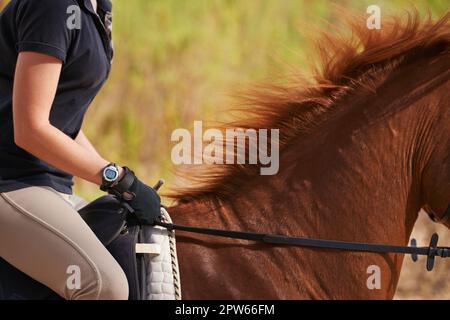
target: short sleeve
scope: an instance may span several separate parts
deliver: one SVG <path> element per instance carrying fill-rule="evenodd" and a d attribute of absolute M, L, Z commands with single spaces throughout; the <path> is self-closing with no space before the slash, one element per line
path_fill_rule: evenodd
<path fill-rule="evenodd" d="M 69 18 L 68 8 L 76 3 L 68 0 L 22 0 L 18 8 L 16 16 L 17 38 L 17 42 L 16 46 L 18 52 L 27 51 L 36 52 L 53 56 L 65 62 L 71 41 L 72 35 L 67 22 Z"/>

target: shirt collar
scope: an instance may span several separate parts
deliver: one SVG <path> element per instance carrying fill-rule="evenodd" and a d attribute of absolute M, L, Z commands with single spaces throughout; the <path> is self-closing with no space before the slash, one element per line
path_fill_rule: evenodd
<path fill-rule="evenodd" d="M 106 12 L 111 12 L 112 10 L 112 2 L 109 0 L 97 0 L 98 4 L 99 7 Z"/>
<path fill-rule="evenodd" d="M 110 0 L 97 0 L 97 5 L 100 10 L 106 12 L 111 12 L 112 8 L 112 4 Z M 78 0 L 79 4 L 87 10 L 92 13 L 96 14 L 96 13 L 93 9 L 92 4 L 90 0 Z"/>

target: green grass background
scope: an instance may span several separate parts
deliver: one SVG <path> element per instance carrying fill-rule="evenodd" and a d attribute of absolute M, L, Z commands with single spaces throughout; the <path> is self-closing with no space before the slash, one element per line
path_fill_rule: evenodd
<path fill-rule="evenodd" d="M 314 57 L 308 54 L 309 44 L 300 32 L 305 25 L 323 26 L 325 21 L 338 23 L 340 17 L 333 9 L 331 1 L 267 0 L 134 0 L 120 1 L 114 0 L 114 29 L 115 57 L 111 77 L 89 111 L 84 126 L 85 132 L 106 158 L 134 168 L 138 175 L 150 183 L 161 177 L 170 182 L 172 176 L 170 154 L 171 147 L 170 134 L 176 128 L 182 127 L 191 128 L 194 120 L 216 120 L 225 117 L 223 110 L 231 103 L 230 94 L 257 81 L 267 81 L 271 76 L 290 72 L 294 69 L 307 71 L 307 65 Z M 369 4 L 380 5 L 383 14 L 401 12 L 415 4 L 423 14 L 429 9 L 435 16 L 439 16 L 448 8 L 449 0 L 421 1 L 368 1 L 354 0 L 350 1 L 334 1 L 339 5 L 364 12 Z M 77 180 L 75 191 L 90 200 L 99 195 L 95 186 Z"/>

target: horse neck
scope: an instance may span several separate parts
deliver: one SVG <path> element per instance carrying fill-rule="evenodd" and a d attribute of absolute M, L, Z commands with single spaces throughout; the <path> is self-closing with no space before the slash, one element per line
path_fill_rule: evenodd
<path fill-rule="evenodd" d="M 408 166 L 408 154 L 406 146 L 411 145 L 406 138 L 397 138 L 401 128 L 401 119 L 406 120 L 406 115 L 388 120 L 388 126 L 382 123 L 374 123 L 369 126 L 345 125 L 330 125 L 327 131 L 321 130 L 284 153 L 281 158 L 279 175 L 271 176 L 258 176 L 245 184 L 228 201 L 220 201 L 214 198 L 198 200 L 172 208 L 174 222 L 186 225 L 328 239 L 405 245 L 409 237 L 418 211 L 421 205 L 412 175 L 405 171 Z M 213 285 L 205 284 L 204 288 L 211 296 L 233 298 L 335 298 L 339 296 L 338 291 L 346 295 L 340 298 L 371 298 L 370 294 L 377 294 L 377 298 L 393 298 L 403 259 L 392 255 L 387 258 L 370 254 L 364 254 L 352 259 L 348 258 L 347 253 L 338 251 L 324 253 L 319 250 L 293 249 L 286 248 L 275 251 L 262 245 L 257 249 L 250 243 L 243 245 L 238 241 L 178 233 L 181 272 L 185 275 L 184 294 L 189 297 L 202 298 L 194 284 L 206 277 L 216 284 L 226 278 L 230 287 L 218 289 Z M 375 293 L 367 291 L 366 278 L 359 279 L 357 283 L 343 291 L 338 289 L 338 282 L 354 283 L 354 272 L 360 277 L 367 277 L 366 269 L 373 264 L 381 267 L 383 278 L 383 288 Z M 273 284 L 266 274 L 274 278 L 287 277 L 289 281 Z M 247 286 L 239 287 L 243 279 L 253 279 Z M 347 276 L 340 275 L 338 281 L 333 270 L 338 270 Z M 235 265 L 240 270 L 229 271 L 227 265 Z M 198 261 L 192 263 L 191 256 L 196 256 Z M 210 261 L 203 266 L 200 261 Z M 353 120 L 357 121 L 355 116 L 350 116 Z"/>
<path fill-rule="evenodd" d="M 255 176 L 242 185 L 227 201 L 220 201 L 212 197 L 194 201 L 172 208 L 174 222 L 197 226 L 339 240 L 406 245 L 419 211 L 422 206 L 420 181 L 419 177 L 424 165 L 420 145 L 428 142 L 423 140 L 421 125 L 432 104 L 426 103 L 427 94 L 403 99 L 411 89 L 393 76 L 393 80 L 381 89 L 385 94 L 377 96 L 364 94 L 342 102 L 350 105 L 346 108 L 340 108 L 319 128 L 303 138 L 299 138 L 281 152 L 279 172 L 276 176 Z M 259 252 L 257 257 L 242 248 L 236 248 L 224 254 L 231 262 L 234 250 L 243 250 L 236 261 L 242 269 L 229 272 L 223 265 L 215 262 L 225 240 L 201 237 L 202 246 L 190 246 L 197 241 L 187 237 L 179 238 L 182 244 L 180 254 L 189 257 L 194 250 L 198 256 L 209 260 L 212 265 L 190 267 L 186 261 L 183 266 L 192 283 L 187 282 L 188 294 L 199 294 L 194 288 L 195 273 L 207 273 L 212 279 L 217 277 L 216 273 L 240 279 L 228 292 L 223 291 L 217 297 L 262 297 L 254 292 L 249 293 L 246 286 L 239 287 L 239 281 L 246 284 L 247 279 L 254 279 L 251 285 L 266 293 L 265 298 L 282 297 L 298 298 L 313 297 L 337 298 L 344 291 L 346 298 L 392 298 L 397 284 L 403 258 L 397 255 L 360 254 L 357 258 L 348 259 L 349 252 L 326 252 L 328 260 L 324 260 L 324 254 L 317 250 L 294 251 L 285 249 L 276 254 L 267 248 Z M 355 277 L 366 277 L 365 268 L 374 264 L 381 268 L 383 277 L 383 289 L 376 292 L 368 292 L 363 278 L 355 282 Z M 285 268 L 283 277 L 290 273 L 296 276 L 278 287 L 267 285 L 266 272 L 276 274 L 278 269 L 267 269 L 255 267 L 255 258 L 257 263 L 269 267 L 273 264 Z M 338 288 L 344 283 L 352 283 L 343 291 Z M 243 263 L 246 251 L 250 260 Z M 235 240 L 228 240 L 229 245 L 237 244 Z M 332 271 L 339 270 L 339 279 Z M 308 288 L 301 287 L 299 283 L 308 284 Z"/>
<path fill-rule="evenodd" d="M 388 115 L 371 110 L 366 100 L 360 100 L 361 106 L 355 105 L 334 117 L 327 124 L 303 139 L 299 139 L 281 153 L 279 174 L 272 176 L 255 176 L 247 182 L 225 202 L 211 197 L 195 201 L 182 206 L 182 219 L 194 224 L 220 228 L 344 240 L 382 242 L 400 244 L 406 244 L 421 206 L 419 184 L 415 177 L 413 156 L 416 138 L 411 132 L 417 110 L 413 106 Z"/>

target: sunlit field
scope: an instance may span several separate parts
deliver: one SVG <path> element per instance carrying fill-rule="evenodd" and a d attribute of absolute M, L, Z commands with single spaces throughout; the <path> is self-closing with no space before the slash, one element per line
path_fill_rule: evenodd
<path fill-rule="evenodd" d="M 128 1 L 114 1 L 114 29 L 115 57 L 111 77 L 87 115 L 84 129 L 105 157 L 130 166 L 150 183 L 161 177 L 170 183 L 172 166 L 170 158 L 171 143 L 170 134 L 176 128 L 191 128 L 194 120 L 211 120 L 226 119 L 225 109 L 234 102 L 232 96 L 236 91 L 250 86 L 256 82 L 268 82 L 274 77 L 300 72 L 307 73 L 309 65 L 314 59 L 311 44 L 302 32 L 310 26 L 325 26 L 329 23 L 339 24 L 339 15 L 333 8 L 331 1 L 265 0 L 235 1 L 231 0 L 192 0 L 188 1 L 168 0 L 132 0 Z M 437 17 L 447 8 L 448 1 L 418 1 L 416 6 L 425 13 L 427 7 Z M 386 13 L 400 12 L 410 6 L 410 1 L 376 1 Z M 77 182 L 76 190 L 89 200 L 97 196 L 96 187 Z M 374 1 L 337 1 L 340 5 L 364 12 L 366 7 Z"/>

